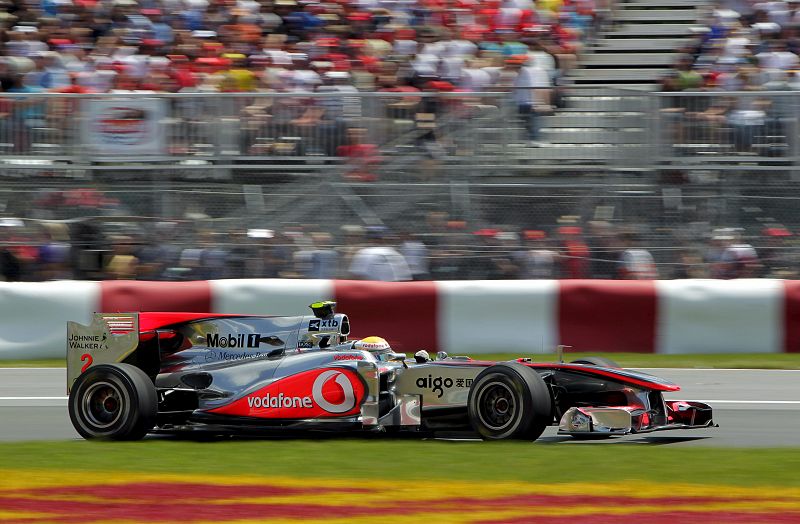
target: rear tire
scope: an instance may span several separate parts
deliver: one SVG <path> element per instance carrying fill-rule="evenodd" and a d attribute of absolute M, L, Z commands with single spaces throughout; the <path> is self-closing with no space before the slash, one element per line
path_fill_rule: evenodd
<path fill-rule="evenodd" d="M 69 396 L 69 414 L 73 425 L 80 435 L 87 439 L 140 440 L 155 426 L 157 410 L 157 396 L 154 384 L 142 370 L 129 364 L 105 364 L 91 367 L 75 381 Z"/>
<path fill-rule="evenodd" d="M 595 366 L 600 367 L 617 368 L 621 367 L 617 363 L 610 359 L 602 357 L 587 357 L 569 362 L 572 364 L 581 364 Z"/>
<path fill-rule="evenodd" d="M 519 363 L 500 363 L 487 368 L 478 375 L 470 388 L 468 400 L 468 411 L 470 422 L 477 433 L 485 440 L 517 439 L 522 440 L 536 440 L 553 421 L 551 396 L 548 386 L 536 371 Z"/>

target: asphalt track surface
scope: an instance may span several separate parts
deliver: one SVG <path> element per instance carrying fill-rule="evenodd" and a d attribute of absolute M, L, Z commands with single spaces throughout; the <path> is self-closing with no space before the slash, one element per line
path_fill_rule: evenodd
<path fill-rule="evenodd" d="M 634 435 L 602 441 L 577 441 L 570 438 L 557 436 L 555 427 L 550 427 L 538 441 L 558 445 L 593 445 L 597 442 L 655 444 L 675 446 L 698 445 L 720 447 L 755 446 L 800 446 L 800 370 L 746 370 L 666 369 L 642 370 L 680 384 L 683 391 L 666 395 L 668 399 L 698 400 L 709 403 L 715 409 L 715 420 L 721 427 L 686 431 L 668 431 L 642 435 Z M 70 440 L 80 438 L 72 427 L 67 413 L 65 391 L 65 370 L 61 368 L 0 368 L 0 441 Z"/>

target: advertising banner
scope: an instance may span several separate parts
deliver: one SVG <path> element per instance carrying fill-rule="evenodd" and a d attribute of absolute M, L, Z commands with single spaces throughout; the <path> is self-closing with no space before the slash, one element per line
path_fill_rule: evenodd
<path fill-rule="evenodd" d="M 92 99 L 83 101 L 83 113 L 85 117 L 82 127 L 83 142 L 90 153 L 102 155 L 158 155 L 166 153 L 165 129 L 162 122 L 166 114 L 166 100 L 154 98 L 121 99 Z"/>

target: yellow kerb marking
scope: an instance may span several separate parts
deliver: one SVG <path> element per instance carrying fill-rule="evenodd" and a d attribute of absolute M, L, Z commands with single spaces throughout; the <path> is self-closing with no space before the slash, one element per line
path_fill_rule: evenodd
<path fill-rule="evenodd" d="M 491 519 L 498 520 L 524 517 L 532 511 L 531 507 L 491 507 L 484 510 L 479 505 L 466 507 L 456 499 L 469 498 L 487 500 L 513 496 L 558 496 L 625 497 L 627 501 L 608 504 L 572 500 L 569 505 L 537 505 L 534 509 L 537 515 L 552 517 L 580 517 L 596 513 L 621 516 L 651 514 L 673 511 L 764 513 L 797 512 L 800 518 L 800 489 L 776 486 L 744 487 L 702 484 L 677 484 L 636 481 L 634 490 L 630 481 L 603 483 L 578 482 L 574 483 L 478 482 L 445 480 L 403 481 L 259 476 L 216 476 L 206 482 L 192 475 L 126 472 L 87 471 L 23 470 L 0 469 L 0 493 L 25 499 L 62 500 L 103 503 L 110 500 L 87 495 L 25 493 L 29 489 L 41 488 L 121 485 L 133 483 L 204 483 L 223 486 L 281 486 L 320 489 L 320 495 L 309 499 L 306 494 L 204 499 L 194 494 L 186 494 L 186 500 L 201 500 L 200 504 L 289 504 L 304 505 L 310 509 L 317 505 L 349 507 L 371 507 L 391 503 L 402 507 L 404 501 L 414 501 L 414 505 L 430 503 L 430 507 L 404 515 L 381 515 L 381 523 L 397 524 L 427 521 L 440 523 L 471 522 Z M 327 519 L 303 519 L 308 524 L 374 523 L 375 515 L 340 518 L 328 511 Z M 637 503 L 637 499 L 674 497 L 688 499 L 667 507 L 650 503 Z M 34 513 L 0 511 L 0 521 L 42 516 Z M 141 503 L 135 493 L 125 494 L 116 500 L 122 502 Z M 367 492 L 342 492 L 326 493 L 326 489 L 361 489 Z M 292 519 L 270 521 L 278 523 L 297 522 Z M 227 522 L 244 524 L 250 520 L 232 520 Z"/>

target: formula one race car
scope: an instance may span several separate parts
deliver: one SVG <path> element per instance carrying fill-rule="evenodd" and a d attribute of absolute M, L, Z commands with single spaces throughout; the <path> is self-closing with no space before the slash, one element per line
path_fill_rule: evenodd
<path fill-rule="evenodd" d="M 88 327 L 71 321 L 68 325 L 67 356 L 67 381 L 69 414 L 75 429 L 85 438 L 140 439 L 150 432 L 174 433 L 203 430 L 221 433 L 247 433 L 289 429 L 300 430 L 418 431 L 424 434 L 472 429 L 483 439 L 537 439 L 548 425 L 559 424 L 559 433 L 579 437 L 594 437 L 713 426 L 711 407 L 698 402 L 665 401 L 661 393 L 679 390 L 678 386 L 653 376 L 623 369 L 604 359 L 590 359 L 568 363 L 540 363 L 524 358 L 506 362 L 480 361 L 440 354 L 433 360 L 421 351 L 413 360 L 393 351 L 385 341 L 377 337 L 349 342 L 350 322 L 346 314 L 335 314 L 335 302 L 312 303 L 313 316 L 248 316 L 224 314 L 161 313 L 96 314 Z"/>

